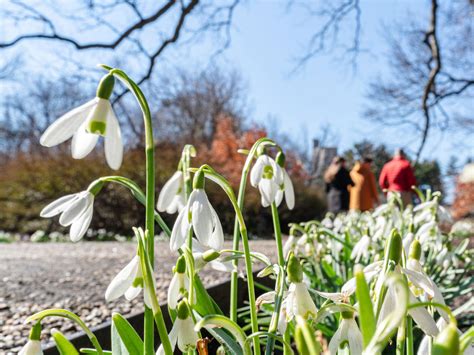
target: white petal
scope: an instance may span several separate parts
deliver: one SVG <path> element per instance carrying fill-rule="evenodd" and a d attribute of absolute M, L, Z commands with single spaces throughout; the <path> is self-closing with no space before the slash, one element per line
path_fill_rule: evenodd
<path fill-rule="evenodd" d="M 208 242 L 208 246 L 215 250 L 220 250 L 223 248 L 224 242 L 224 235 L 221 223 L 217 214 L 213 207 L 209 205 L 211 209 L 212 218 L 214 226 L 214 229 L 210 238 Z"/>
<path fill-rule="evenodd" d="M 339 327 L 334 334 L 330 341 L 328 348 L 331 355 L 336 355 L 340 344 L 342 340 L 341 337 L 342 327 Z"/>
<path fill-rule="evenodd" d="M 262 177 L 263 169 L 265 165 L 268 165 L 268 156 L 264 155 L 260 155 L 262 156 L 258 157 L 251 171 L 250 176 L 250 182 L 253 187 L 257 187 L 257 186 L 260 181 Z"/>
<path fill-rule="evenodd" d="M 273 179 L 275 183 L 279 186 L 283 184 L 284 182 L 284 178 L 283 169 L 276 163 L 274 159 L 270 158 L 269 159 L 270 165 L 272 166 L 273 172 Z"/>
<path fill-rule="evenodd" d="M 261 179 L 258 185 L 259 190 L 262 196 L 262 201 L 265 201 L 265 207 L 269 205 L 275 201 L 276 193 L 276 192 L 278 188 L 273 181 L 269 179 L 264 178 L 262 179 Z"/>
<path fill-rule="evenodd" d="M 65 210 L 61 215 L 59 221 L 62 226 L 68 226 L 73 223 L 76 219 L 80 218 L 82 215 L 93 202 L 94 198 L 92 194 L 87 191 L 85 191 L 78 194 L 76 199 L 69 204 Z"/>
<path fill-rule="evenodd" d="M 283 200 L 284 192 L 282 189 L 278 189 L 275 196 L 275 203 L 278 208 Z"/>
<path fill-rule="evenodd" d="M 436 336 L 439 332 L 439 331 L 433 318 L 427 310 L 423 307 L 417 307 L 409 310 L 408 313 L 413 319 L 425 334 L 432 336 Z M 410 292 L 410 304 L 418 303 Z"/>
<path fill-rule="evenodd" d="M 165 184 L 162 189 L 159 195 L 157 204 L 157 208 L 160 213 L 166 211 L 169 206 L 173 201 L 177 194 L 180 188 L 183 177 L 182 171 L 176 171 L 172 176 Z"/>
<path fill-rule="evenodd" d="M 40 144 L 47 147 L 51 147 L 61 143 L 70 138 L 74 133 L 85 121 L 92 107 L 98 102 L 96 98 L 70 111 L 51 124 L 43 134 L 40 139 Z"/>
<path fill-rule="evenodd" d="M 129 301 L 130 301 L 136 298 L 140 293 L 142 289 L 141 287 L 134 287 L 132 286 L 131 288 L 130 286 L 124 294 L 125 298 Z"/>
<path fill-rule="evenodd" d="M 105 145 L 105 153 L 107 162 L 110 168 L 114 170 L 118 170 L 122 164 L 123 156 L 123 145 L 120 127 L 119 123 L 111 106 L 109 101 L 108 103 L 110 108 L 107 114 L 107 121 L 104 147 Z"/>
<path fill-rule="evenodd" d="M 313 301 L 305 284 L 301 282 L 302 283 L 295 283 L 294 299 L 294 303 L 293 305 L 295 314 L 301 315 L 305 318 L 314 317 L 317 315 L 317 310 L 316 306 Z"/>
<path fill-rule="evenodd" d="M 193 318 L 189 317 L 181 321 L 180 327 L 179 331 L 177 344 L 179 349 L 184 353 L 188 351 L 192 348 L 195 348 L 199 339 L 196 332 L 194 330 L 194 324 L 192 319 Z"/>
<path fill-rule="evenodd" d="M 192 212 L 192 223 L 194 231 L 198 240 L 204 245 L 208 245 L 213 229 L 212 213 L 209 201 L 206 194 L 204 190 L 198 189 L 192 192 L 194 198 L 192 201 L 190 196 Z"/>
<path fill-rule="evenodd" d="M 40 216 L 46 218 L 52 217 L 64 211 L 69 204 L 76 198 L 78 194 L 74 192 L 74 194 L 67 195 L 55 200 L 43 208 L 41 212 L 40 211 Z"/>
<path fill-rule="evenodd" d="M 139 268 L 139 258 L 137 254 L 115 277 L 111 282 L 106 291 L 105 296 L 106 301 L 110 302 L 118 298 L 124 294 L 133 284 L 138 272 Z"/>
<path fill-rule="evenodd" d="M 93 204 L 90 204 L 80 217 L 73 222 L 70 229 L 70 238 L 72 242 L 76 242 L 82 239 L 82 238 L 87 231 L 90 225 L 92 219 L 93 213 Z"/>
<path fill-rule="evenodd" d="M 434 292 L 431 281 L 428 277 L 421 273 L 417 272 L 407 269 L 403 269 L 403 271 L 407 276 L 410 282 L 411 282 L 417 287 L 422 289 L 432 297 L 434 297 Z"/>
<path fill-rule="evenodd" d="M 25 346 L 21 349 L 18 355 L 42 355 L 43 353 L 42 349 L 41 348 L 41 344 L 39 340 L 28 340 L 28 341 Z"/>
<path fill-rule="evenodd" d="M 176 309 L 178 302 L 181 297 L 180 291 L 181 285 L 179 278 L 180 276 L 183 277 L 179 273 L 175 273 L 170 283 L 168 290 L 168 296 L 167 300 L 168 302 L 168 306 L 172 309 Z"/>
<path fill-rule="evenodd" d="M 176 251 L 186 242 L 187 236 L 190 226 L 188 219 L 188 208 L 184 208 L 178 215 L 178 216 L 173 227 L 170 239 L 170 250 Z"/>
<path fill-rule="evenodd" d="M 99 137 L 99 135 L 95 134 L 88 133 L 86 130 L 86 126 L 87 122 L 83 123 L 74 134 L 71 144 L 71 150 L 73 159 L 81 159 L 88 155 L 92 151 L 96 144 Z"/>
<path fill-rule="evenodd" d="M 285 200 L 288 207 L 291 211 L 294 208 L 295 204 L 295 197 L 294 188 L 291 180 L 286 170 L 283 170 L 284 174 L 284 182 Z"/>
<path fill-rule="evenodd" d="M 345 299 L 346 298 L 344 294 L 339 292 L 333 293 L 324 292 L 316 291 L 321 297 L 331 300 L 335 302 L 343 302 Z"/>
<path fill-rule="evenodd" d="M 362 334 L 357 325 L 357 324 L 354 319 L 351 319 L 347 320 L 343 320 L 347 322 L 348 322 L 347 336 L 349 343 L 350 350 L 351 354 L 362 354 L 363 346 Z"/>

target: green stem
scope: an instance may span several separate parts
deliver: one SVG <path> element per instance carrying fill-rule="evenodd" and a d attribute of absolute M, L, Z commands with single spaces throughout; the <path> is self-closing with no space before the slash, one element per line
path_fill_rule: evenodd
<path fill-rule="evenodd" d="M 274 201 L 271 205 L 272 216 L 274 228 L 275 239 L 277 248 L 278 256 L 278 263 L 281 267 L 281 271 L 278 275 L 277 280 L 275 287 L 278 287 L 280 279 L 283 275 L 283 269 L 285 264 L 285 260 L 283 252 L 283 248 L 281 230 L 278 209 Z M 274 309 L 269 329 L 269 334 L 275 335 L 276 333 L 283 296 L 284 287 L 281 287 L 275 298 Z M 270 337 L 267 342 L 265 353 L 267 355 L 272 355 L 275 342 L 275 337 Z"/>
<path fill-rule="evenodd" d="M 276 145 L 273 141 L 267 138 L 261 138 L 253 145 L 246 160 L 242 171 L 237 200 L 237 205 L 241 212 L 243 211 L 246 185 L 248 176 L 252 162 L 257 153 L 257 149 L 261 144 L 268 145 Z M 230 319 L 236 322 L 237 320 L 238 296 L 238 258 L 233 261 L 234 270 L 231 274 L 230 308 Z M 234 224 L 233 239 L 233 250 L 239 250 L 239 223 L 236 215 L 236 219 Z"/>
<path fill-rule="evenodd" d="M 413 322 L 411 317 L 409 315 L 407 318 L 407 330 L 406 349 L 406 355 L 414 355 L 414 347 L 413 328 Z"/>
<path fill-rule="evenodd" d="M 126 75 L 123 71 L 116 69 L 111 69 L 110 73 L 119 78 L 133 93 L 142 111 L 143 115 L 145 134 L 146 175 L 145 202 L 145 211 L 146 243 L 146 250 L 150 264 L 153 270 L 154 264 L 154 245 L 155 191 L 155 167 L 153 130 L 151 114 L 148 103 L 143 93 L 137 84 Z M 144 339 L 144 351 L 145 355 L 152 355 L 155 353 L 154 348 L 154 339 L 153 312 L 145 306 Z M 163 317 L 160 312 L 159 316 Z"/>

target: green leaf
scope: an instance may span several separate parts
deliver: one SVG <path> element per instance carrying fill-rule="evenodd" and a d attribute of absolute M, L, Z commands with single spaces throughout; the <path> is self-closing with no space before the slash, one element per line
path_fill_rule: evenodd
<path fill-rule="evenodd" d="M 75 355 L 79 354 L 79 353 L 72 343 L 59 331 L 53 329 L 52 334 L 55 343 L 60 355 Z"/>
<path fill-rule="evenodd" d="M 368 345 L 372 337 L 375 332 L 375 317 L 373 309 L 373 305 L 370 296 L 370 292 L 362 269 L 360 269 L 355 271 L 356 289 L 356 296 L 359 303 L 359 320 L 362 334 L 363 338 L 364 348 Z"/>
<path fill-rule="evenodd" d="M 114 313 L 112 317 L 112 321 L 113 325 L 112 330 L 113 341 L 114 339 L 114 327 L 120 339 L 116 339 L 115 345 L 112 341 L 112 349 L 115 355 L 116 351 L 117 351 L 115 347 L 119 347 L 121 352 L 116 354 L 122 354 L 126 355 L 131 354 L 138 354 L 142 352 L 144 348 L 143 342 L 142 340 L 135 330 L 125 318 L 118 313 Z M 123 348 L 118 340 L 121 340 L 127 351 L 125 353 Z"/>
<path fill-rule="evenodd" d="M 200 315 L 204 316 L 212 314 L 218 314 L 223 315 L 222 311 L 215 301 L 211 298 L 201 281 L 197 273 L 194 278 L 195 283 L 195 287 L 196 299 L 199 300 L 193 307 Z"/>

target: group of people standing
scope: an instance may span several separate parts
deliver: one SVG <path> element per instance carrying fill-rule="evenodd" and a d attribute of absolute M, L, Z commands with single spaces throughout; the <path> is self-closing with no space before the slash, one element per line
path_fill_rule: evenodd
<path fill-rule="evenodd" d="M 329 211 L 335 213 L 343 212 L 349 210 L 365 211 L 370 210 L 379 203 L 379 195 L 376 184 L 376 179 L 371 167 L 373 160 L 371 157 L 365 157 L 356 163 L 350 172 L 348 170 L 345 165 L 346 161 L 342 156 L 336 156 L 324 174 L 324 181 L 325 179 L 328 207 Z M 416 181 L 413 168 L 407 159 L 402 149 L 397 149 L 392 160 L 385 164 L 379 176 L 379 186 L 384 191 L 399 193 L 405 206 L 412 203 L 412 195 L 413 191 L 412 186 L 416 186 Z"/>

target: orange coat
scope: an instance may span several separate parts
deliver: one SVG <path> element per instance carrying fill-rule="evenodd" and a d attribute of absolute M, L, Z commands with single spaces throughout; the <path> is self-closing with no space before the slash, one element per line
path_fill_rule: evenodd
<path fill-rule="evenodd" d="M 355 185 L 350 187 L 350 204 L 349 206 L 351 210 L 355 210 L 366 211 L 371 209 L 374 207 L 374 203 L 378 203 L 378 194 L 376 186 L 376 180 L 373 172 L 372 172 L 368 163 L 357 163 L 351 171 L 350 175 Z"/>

